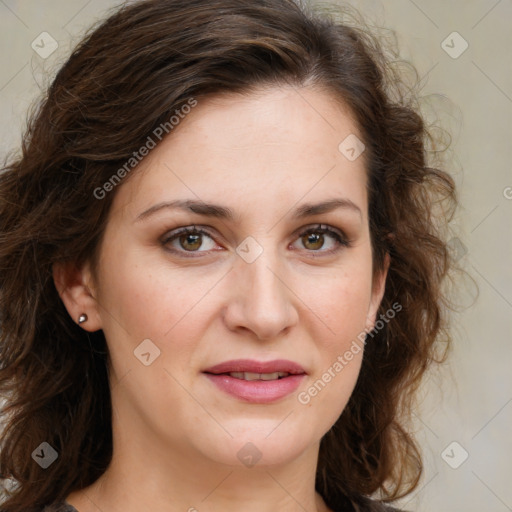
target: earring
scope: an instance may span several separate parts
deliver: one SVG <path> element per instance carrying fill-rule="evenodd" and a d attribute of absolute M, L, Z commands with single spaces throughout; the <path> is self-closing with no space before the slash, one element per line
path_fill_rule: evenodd
<path fill-rule="evenodd" d="M 88 320 L 88 316 L 84 313 L 83 313 L 79 316 L 78 321 L 78 323 L 79 325 L 87 321 Z"/>

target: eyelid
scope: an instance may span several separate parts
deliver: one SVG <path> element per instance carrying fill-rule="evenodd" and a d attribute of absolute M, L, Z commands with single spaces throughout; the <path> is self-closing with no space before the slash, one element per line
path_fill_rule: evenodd
<path fill-rule="evenodd" d="M 295 231 L 291 234 L 295 237 L 302 236 L 308 232 L 319 231 L 335 234 L 348 243 L 350 241 L 344 231 L 329 224 L 319 223 L 316 223 L 304 226 L 303 226 Z"/>

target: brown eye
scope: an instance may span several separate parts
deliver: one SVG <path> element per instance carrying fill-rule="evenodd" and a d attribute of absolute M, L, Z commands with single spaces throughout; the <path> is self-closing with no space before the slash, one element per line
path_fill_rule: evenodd
<path fill-rule="evenodd" d="M 195 251 L 201 247 L 202 243 L 202 235 L 198 234 L 183 234 L 178 237 L 180 247 L 188 251 Z"/>
<path fill-rule="evenodd" d="M 320 256 L 332 254 L 344 247 L 349 247 L 350 243 L 347 239 L 343 232 L 331 227 L 322 225 L 318 225 L 309 228 L 299 234 L 299 237 L 295 243 L 299 243 L 301 247 L 296 247 L 300 249 L 304 249 L 312 255 L 310 256 Z"/>
<path fill-rule="evenodd" d="M 324 238 L 323 234 L 315 233 L 309 233 L 302 236 L 302 241 L 305 248 L 312 250 L 317 250 L 321 248 L 324 244 Z"/>
<path fill-rule="evenodd" d="M 194 227 L 187 227 L 185 228 L 181 228 L 170 233 L 162 240 L 162 245 L 169 249 L 172 252 L 177 253 L 181 253 L 181 255 L 186 256 L 186 253 L 196 253 L 200 254 L 205 253 L 215 248 L 216 244 L 211 235 L 207 232 L 201 229 Z"/>

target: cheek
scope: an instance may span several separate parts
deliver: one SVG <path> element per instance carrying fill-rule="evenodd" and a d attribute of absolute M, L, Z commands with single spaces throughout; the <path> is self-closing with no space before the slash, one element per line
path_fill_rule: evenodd
<path fill-rule="evenodd" d="M 349 400 L 357 381 L 361 367 L 364 350 L 364 330 L 368 305 L 369 295 L 366 290 L 347 290 L 339 281 L 340 286 L 334 286 L 330 289 L 331 293 L 318 294 L 316 307 L 320 306 L 323 312 L 322 319 L 329 329 L 322 328 L 317 330 L 318 335 L 314 336 L 318 356 L 318 362 L 315 366 L 315 372 L 308 381 L 307 385 L 297 397 L 299 403 L 305 407 L 312 407 L 309 414 L 313 414 L 318 420 L 317 429 L 324 433 L 334 424 L 346 406 Z"/>
<path fill-rule="evenodd" d="M 121 258 L 106 255 L 104 261 L 109 263 L 103 269 L 101 299 L 109 314 L 105 315 L 107 327 L 115 327 L 116 322 L 133 338 L 152 338 L 160 341 L 171 331 L 178 330 L 183 323 L 188 323 L 189 317 L 195 307 L 208 292 L 214 283 L 212 276 L 198 274 L 167 266 L 162 256 L 155 253 L 155 257 L 142 256 L 137 250 L 125 252 Z"/>
<path fill-rule="evenodd" d="M 333 355 L 332 359 L 312 381 L 308 387 L 298 396 L 299 402 L 306 407 L 313 407 L 314 417 L 318 419 L 322 435 L 329 430 L 343 412 L 352 394 L 358 378 L 361 366 L 363 349 L 359 347 L 357 355 L 350 351 L 341 351 Z M 350 360 L 346 359 L 346 353 L 351 353 Z"/>
<path fill-rule="evenodd" d="M 313 292 L 310 288 L 306 305 L 317 314 L 311 316 L 313 324 L 317 327 L 312 330 L 312 337 L 315 341 L 319 359 L 308 385 L 298 397 L 298 402 L 307 407 L 313 407 L 321 420 L 323 428 L 332 425 L 337 419 L 348 402 L 359 375 L 364 349 L 366 319 L 371 296 L 371 274 L 369 265 L 353 265 L 331 274 L 329 279 L 318 279 Z M 365 260 L 363 255 L 359 261 Z"/>
<path fill-rule="evenodd" d="M 361 266 L 354 265 L 335 272 L 331 270 L 323 276 L 317 276 L 313 279 L 296 279 L 302 283 L 302 288 L 299 292 L 300 296 L 306 298 L 304 301 L 305 307 L 314 313 L 312 321 L 316 321 L 318 328 L 317 334 L 323 333 L 316 339 L 322 339 L 325 346 L 334 350 L 340 349 L 347 341 L 364 330 L 371 298 L 371 271 Z"/>
<path fill-rule="evenodd" d="M 171 267 L 160 254 L 152 258 L 146 254 L 143 261 L 142 255 L 135 251 L 125 251 L 122 258 L 106 257 L 104 262 L 112 262 L 103 267 L 102 300 L 110 309 L 102 315 L 103 328 L 109 347 L 113 375 L 119 379 L 129 372 L 132 380 L 142 371 L 147 370 L 136 357 L 137 350 L 142 353 L 143 341 L 149 339 L 157 348 L 153 349 L 158 356 L 151 365 L 151 379 L 142 376 L 138 385 L 141 389 L 152 390 L 152 395 L 158 396 L 158 390 L 171 388 L 179 393 L 181 389 L 166 372 L 157 375 L 156 368 L 166 369 L 179 376 L 183 384 L 194 376 L 188 372 L 189 367 L 195 367 L 205 354 L 197 349 L 204 337 L 209 324 L 217 313 L 218 300 L 216 293 L 224 271 L 216 272 L 211 269 Z"/>

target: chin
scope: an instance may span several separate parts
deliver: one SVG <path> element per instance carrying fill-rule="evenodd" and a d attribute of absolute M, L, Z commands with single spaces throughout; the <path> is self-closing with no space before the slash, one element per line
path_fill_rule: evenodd
<path fill-rule="evenodd" d="M 285 421 L 280 424 L 282 420 L 263 421 L 258 424 L 245 422 L 236 426 L 232 424 L 226 428 L 233 437 L 224 436 L 218 440 L 210 438 L 210 445 L 201 447 L 201 451 L 210 459 L 218 463 L 234 466 L 253 468 L 257 466 L 265 466 L 286 464 L 301 456 L 303 452 L 316 443 L 317 439 L 300 429 L 298 425 L 293 428 Z"/>

